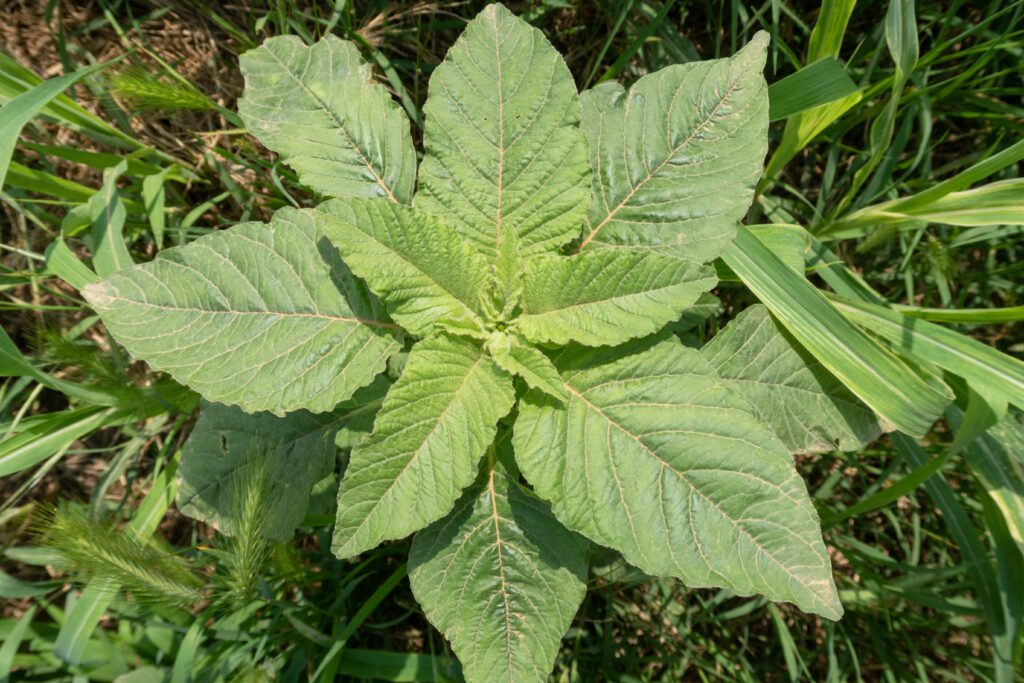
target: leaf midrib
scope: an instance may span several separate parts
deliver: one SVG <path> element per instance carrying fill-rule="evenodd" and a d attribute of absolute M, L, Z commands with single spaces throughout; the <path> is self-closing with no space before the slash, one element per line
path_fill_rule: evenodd
<path fill-rule="evenodd" d="M 718 111 L 723 104 L 735 91 L 738 87 L 739 80 L 734 80 L 719 100 L 709 115 L 689 134 L 685 140 L 671 150 L 662 162 L 652 170 L 648 170 L 647 175 L 638 182 L 620 202 L 586 237 L 575 250 L 577 254 L 592 241 L 603 227 L 612 220 L 617 213 L 630 201 L 637 191 L 660 172 L 679 151 L 688 145 L 698 133 L 702 132 L 705 128 L 717 115 Z M 627 105 L 629 93 L 627 93 Z"/>
<path fill-rule="evenodd" d="M 488 359 L 485 353 L 481 350 L 477 360 L 468 368 L 459 385 L 451 394 L 451 398 L 437 418 L 435 423 L 417 446 L 410 451 L 412 457 L 392 479 L 388 487 L 377 499 L 370 511 L 365 514 L 362 520 L 351 533 L 347 541 L 336 552 L 343 552 L 355 540 L 356 536 L 366 525 L 377 510 L 385 497 L 390 493 L 412 465 L 416 462 L 424 450 L 424 446 L 430 439 L 438 427 L 444 420 L 455 403 L 456 399 L 477 369 L 481 362 Z M 360 446 L 360 450 L 369 449 L 373 444 L 367 443 Z M 385 439 L 392 435 L 388 434 Z"/>
<path fill-rule="evenodd" d="M 495 545 L 499 570 L 500 586 L 504 606 L 503 613 L 506 641 L 506 651 L 509 679 L 509 683 L 514 683 L 513 651 L 511 640 L 511 607 L 509 603 L 509 598 L 502 547 L 503 543 L 500 530 L 500 518 L 497 508 L 497 495 L 494 483 L 494 467 L 493 462 L 489 474 L 488 487 L 491 499 L 492 517 L 495 534 Z"/>
<path fill-rule="evenodd" d="M 559 313 L 571 309 L 586 306 L 598 305 L 636 297 L 652 296 L 677 288 L 690 287 L 704 279 L 711 279 L 710 275 L 703 277 L 679 282 L 674 280 L 669 284 L 648 289 L 644 289 L 588 301 L 583 301 L 562 305 L 558 307 L 535 311 L 525 311 L 519 318 L 532 317 L 537 317 Z M 524 301 L 524 309 L 526 305 Z"/>
<path fill-rule="evenodd" d="M 663 469 L 667 469 L 673 473 L 693 491 L 714 508 L 723 518 L 727 520 L 757 548 L 779 568 L 800 585 L 807 588 L 806 584 L 795 575 L 772 553 L 758 542 L 747 529 L 739 524 L 730 516 L 723 511 L 716 502 L 707 496 L 702 490 L 687 479 L 685 475 L 674 468 L 649 447 L 637 436 L 609 416 L 598 406 L 587 399 L 583 394 L 568 382 L 564 382 L 566 389 L 599 415 L 610 425 L 614 427 L 633 440 L 647 453 L 657 460 Z M 832 608 L 816 593 L 809 590 L 813 600 L 832 612 Z"/>
<path fill-rule="evenodd" d="M 199 315 L 246 315 L 284 317 L 292 317 L 306 319 L 324 319 L 339 322 L 351 322 L 375 327 L 391 329 L 402 329 L 399 325 L 376 320 L 354 317 L 338 316 L 320 313 L 286 312 L 267 310 L 256 310 L 250 311 L 231 309 L 214 310 L 183 306 L 174 306 L 137 300 L 102 292 L 101 296 L 106 300 L 128 303 L 137 306 L 184 313 L 191 313 Z"/>

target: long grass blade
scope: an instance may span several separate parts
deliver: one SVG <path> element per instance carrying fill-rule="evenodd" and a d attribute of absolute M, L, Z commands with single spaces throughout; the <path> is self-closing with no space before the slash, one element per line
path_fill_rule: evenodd
<path fill-rule="evenodd" d="M 921 319 L 903 316 L 898 312 L 877 304 L 832 296 L 836 306 L 849 318 L 864 328 L 884 339 L 900 352 L 934 364 L 963 378 L 982 396 L 1024 407 L 1024 362 L 1003 353 L 967 336 Z"/>
<path fill-rule="evenodd" d="M 814 108 L 857 94 L 859 89 L 846 73 L 841 63 L 833 57 L 826 56 L 769 86 L 769 121 L 783 120 Z"/>
<path fill-rule="evenodd" d="M 3 187 L 9 164 L 22 129 L 47 104 L 80 79 L 107 66 L 109 62 L 80 69 L 69 74 L 43 82 L 11 100 L 0 109 L 0 188 Z"/>
<path fill-rule="evenodd" d="M 885 349 L 841 314 L 811 283 L 791 270 L 769 249 L 746 229 L 741 227 L 736 239 L 723 256 L 725 261 L 801 344 L 863 401 L 897 429 L 912 435 L 924 436 L 953 395 L 934 378 L 929 382 L 898 357 Z"/>

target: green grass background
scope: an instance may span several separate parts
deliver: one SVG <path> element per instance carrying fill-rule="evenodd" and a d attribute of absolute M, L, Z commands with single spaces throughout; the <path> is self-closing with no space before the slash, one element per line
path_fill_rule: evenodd
<path fill-rule="evenodd" d="M 289 170 L 245 133 L 233 109 L 242 86 L 236 57 L 270 35 L 295 34 L 310 42 L 328 31 L 355 41 L 414 121 L 419 122 L 430 73 L 482 2 L 240 0 L 235 2 L 97 0 L 89 3 L 25 0 L 0 7 L 0 104 L 46 79 L 116 58 L 49 103 L 20 133 L 0 130 L 16 148 L 0 196 L 0 321 L 0 531 L 0 681 L 374 680 L 459 681 L 453 655 L 416 606 L 405 579 L 405 543 L 391 543 L 351 564 L 329 555 L 329 518 L 312 517 L 294 543 L 243 545 L 179 515 L 171 505 L 178 451 L 194 420 L 195 397 L 133 362 L 109 340 L 73 285 L 90 275 L 84 263 L 103 258 L 92 225 L 122 207 L 124 245 L 136 261 L 239 221 L 267 218 L 277 207 L 316 203 Z M 766 78 L 772 86 L 771 158 L 748 222 L 802 225 L 808 278 L 820 287 L 837 289 L 836 267 L 915 316 L 934 319 L 1014 357 L 1024 352 L 1024 192 L 1019 182 L 1024 126 L 1024 2 L 1014 1 L 875 2 L 624 0 L 613 2 L 509 2 L 551 38 L 582 89 L 608 79 L 631 80 L 669 64 L 729 55 L 761 28 L 772 35 Z M 1022 557 L 974 462 L 999 451 L 1018 480 L 1024 470 L 1024 427 L 1013 409 L 999 427 L 967 450 L 950 451 L 952 423 L 942 421 L 924 441 L 888 436 L 864 452 L 802 456 L 797 463 L 821 512 L 846 617 L 835 625 L 785 606 L 647 577 L 611 557 L 596 557 L 588 595 L 559 653 L 553 681 L 1005 681 L 1019 677 Z M 970 181 L 957 189 L 1004 183 L 952 206 L 921 201 L 897 221 L 877 206 L 958 179 Z M 755 298 L 738 283 L 725 281 L 688 340 L 700 344 Z M 81 552 L 73 566 L 60 562 L 37 534 L 60 500 L 76 500 L 89 513 L 64 516 L 57 545 Z M 118 548 L 137 562 L 110 577 L 95 558 L 116 544 L 118 524 L 152 540 Z M 181 569 L 210 587 L 199 604 L 167 598 Z M 831 97 L 833 117 L 806 107 Z"/>

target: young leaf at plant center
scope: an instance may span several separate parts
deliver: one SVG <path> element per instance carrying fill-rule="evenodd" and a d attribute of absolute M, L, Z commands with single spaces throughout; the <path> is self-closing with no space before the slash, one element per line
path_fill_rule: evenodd
<path fill-rule="evenodd" d="M 552 667 L 561 641 L 585 595 L 587 566 L 586 543 L 556 521 L 547 505 L 522 488 L 499 462 L 485 468 L 476 484 L 466 491 L 451 513 L 416 535 L 410 553 L 410 586 L 429 619 L 446 635 L 462 664 L 468 683 L 499 681 L 544 681 Z"/>
<path fill-rule="evenodd" d="M 302 182 L 325 196 L 384 197 L 403 204 L 411 201 L 416 171 L 416 159 L 407 116 L 382 86 L 373 81 L 371 67 L 363 61 L 354 45 L 329 34 L 309 48 L 297 36 L 271 37 L 259 47 L 243 54 L 239 62 L 246 82 L 244 94 L 238 103 L 239 113 L 251 133 L 294 168 Z"/>
<path fill-rule="evenodd" d="M 582 128 L 589 142 L 593 184 L 583 239 L 577 249 L 611 246 L 622 248 L 672 248 L 675 253 L 701 263 L 716 258 L 735 235 L 736 227 L 751 203 L 767 150 L 768 103 L 767 85 L 763 76 L 768 35 L 761 31 L 733 58 L 670 66 L 641 78 L 626 92 L 620 83 L 606 82 L 582 94 Z"/>
<path fill-rule="evenodd" d="M 743 311 L 706 345 L 700 351 L 726 383 L 744 398 L 763 424 L 770 428 L 792 453 L 839 450 L 850 451 L 862 448 L 880 435 L 882 428 L 875 414 L 845 387 L 776 323 L 763 305 L 755 305 Z"/>
<path fill-rule="evenodd" d="M 510 411 L 515 398 L 511 377 L 474 341 L 443 334 L 426 338 L 413 347 L 402 375 L 391 388 L 377 417 L 372 435 L 353 450 L 339 493 L 338 514 L 332 549 L 339 558 L 348 557 L 372 548 L 384 540 L 401 538 L 430 524 L 449 512 L 464 488 L 474 480 L 481 457 L 495 436 L 497 420 Z"/>
<path fill-rule="evenodd" d="M 490 272 L 484 259 L 456 233 L 428 214 L 414 208 L 372 199 L 337 199 L 322 204 L 317 211 L 317 223 L 340 252 L 344 261 L 386 304 L 389 314 L 409 332 L 423 337 L 436 326 L 482 334 L 484 329 L 480 307 L 480 294 L 489 284 Z"/>
<path fill-rule="evenodd" d="M 560 400 L 568 400 L 568 394 L 564 387 L 564 383 L 557 370 L 544 353 L 516 335 L 495 331 L 487 342 L 487 349 L 494 361 L 507 372 L 521 377 L 529 387 L 538 389 Z"/>
<path fill-rule="evenodd" d="M 497 4 L 490 5 L 471 21 L 432 75 L 425 107 L 424 155 L 415 204 L 440 218 L 475 244 L 490 262 L 494 261 L 505 233 L 516 233 L 523 257 L 556 249 L 576 236 L 587 206 L 590 175 L 583 137 L 579 129 L 580 105 L 575 84 L 563 60 L 542 33 Z"/>
<path fill-rule="evenodd" d="M 834 620 L 842 614 L 815 510 L 785 446 L 755 417 L 743 400 L 731 392 L 700 353 L 671 338 L 652 345 L 646 340 L 623 348 L 587 350 L 570 346 L 554 359 L 571 396 L 565 405 L 533 390 L 522 399 L 513 439 L 517 461 L 527 479 L 563 524 L 600 544 L 619 550 L 627 561 L 650 574 L 676 576 L 692 587 L 722 586 L 740 595 L 762 594 L 773 600 L 784 600 Z"/>
<path fill-rule="evenodd" d="M 567 257 L 552 255 L 537 256 L 527 261 L 521 303 L 521 312 L 511 327 L 533 342 L 563 345 L 571 341 L 593 346 L 612 345 L 655 332 L 671 321 L 677 320 L 685 309 L 696 301 L 700 294 L 712 288 L 717 282 L 713 268 L 684 259 L 650 252 L 626 252 L 615 250 L 600 250 Z"/>
<path fill-rule="evenodd" d="M 507 320 L 512 317 L 522 293 L 525 264 L 520 256 L 518 236 L 513 232 L 506 232 L 497 250 L 497 255 L 491 269 L 492 275 L 492 285 L 489 291 L 482 294 L 483 304 L 491 313 L 493 320 Z"/>
<path fill-rule="evenodd" d="M 185 515 L 215 525 L 222 534 L 233 535 L 232 505 L 229 499 L 230 482 L 239 470 L 258 463 L 269 487 L 265 497 L 268 506 L 263 532 L 271 541 L 287 541 L 303 519 L 311 488 L 334 470 L 337 451 L 333 435 L 350 421 L 375 412 L 389 384 L 382 375 L 375 382 L 356 393 L 355 397 L 331 412 L 316 414 L 298 410 L 280 418 L 268 413 L 248 414 L 237 408 L 214 403 L 206 403 L 183 451 L 177 502 L 179 508 Z"/>
<path fill-rule="evenodd" d="M 151 262 L 124 270 L 83 290 L 83 295 L 97 311 L 112 334 L 132 354 L 214 401 L 238 406 L 247 411 L 269 411 L 279 415 L 291 410 L 329 411 L 382 371 L 388 356 L 398 350 L 397 326 L 388 320 L 377 303 L 345 267 L 325 237 L 319 232 L 310 211 L 283 209 L 275 213 L 270 224 L 247 223 L 203 237 L 185 246 L 164 250 Z"/>

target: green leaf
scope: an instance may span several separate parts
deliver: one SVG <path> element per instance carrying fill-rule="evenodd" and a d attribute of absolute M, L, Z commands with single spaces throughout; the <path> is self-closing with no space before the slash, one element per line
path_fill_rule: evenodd
<path fill-rule="evenodd" d="M 25 357 L 17 346 L 4 329 L 0 328 L 0 377 L 29 377 L 43 385 L 61 392 L 68 396 L 84 400 L 98 405 L 111 405 L 116 403 L 116 399 L 105 392 L 95 390 L 87 386 L 59 379 L 44 372 L 35 366 L 29 358 Z"/>
<path fill-rule="evenodd" d="M 117 181 L 127 168 L 127 162 L 122 161 L 114 167 L 104 170 L 104 184 L 89 200 L 87 205 L 92 226 L 93 260 L 98 276 L 105 277 L 132 266 L 133 262 L 124 239 L 123 230 L 126 217 L 126 211 L 117 187 Z"/>
<path fill-rule="evenodd" d="M 367 199 L 331 200 L 317 208 L 318 224 L 341 254 L 344 261 L 385 303 L 391 316 L 407 330 L 416 335 L 426 335 L 436 325 L 483 332 L 479 309 L 480 294 L 491 281 L 487 263 L 455 232 L 428 214 L 410 207 Z"/>
<path fill-rule="evenodd" d="M 127 269 L 83 290 L 83 295 L 97 311 L 112 334 L 130 353 L 196 390 L 209 400 L 238 406 L 247 411 L 268 411 L 278 414 L 304 408 L 318 413 L 330 410 L 382 371 L 387 357 L 397 350 L 396 329 L 338 258 L 334 249 L 316 228 L 312 212 L 283 209 L 274 214 L 271 224 L 247 223 L 200 238 L 186 246 L 162 251 L 154 261 Z"/>
<path fill-rule="evenodd" d="M 231 500 L 233 483 L 239 471 L 257 464 L 267 482 L 265 524 L 263 529 L 267 538 L 273 541 L 287 541 L 304 517 L 310 492 L 314 485 L 333 471 L 336 455 L 334 434 L 349 421 L 375 411 L 389 383 L 381 379 L 357 394 L 360 399 L 345 403 L 332 412 L 316 414 L 298 410 L 280 418 L 268 413 L 248 414 L 237 408 L 214 403 L 203 405 L 199 419 L 184 449 L 178 498 L 178 509 L 192 518 L 212 524 L 223 534 L 232 535 L 237 502 Z"/>
<path fill-rule="evenodd" d="M 592 346 L 611 345 L 655 332 L 666 324 L 679 318 L 683 311 L 717 283 L 713 268 L 699 265 L 689 260 L 647 252 L 627 252 L 612 250 L 600 250 L 567 257 L 544 254 L 527 261 L 521 303 L 522 310 L 512 327 L 532 342 L 562 344 L 573 341 Z"/>
<path fill-rule="evenodd" d="M 1024 423 L 1020 414 L 1011 411 L 985 434 L 984 433 L 966 446 L 966 460 L 973 474 L 991 497 L 1004 519 L 1010 536 L 1024 556 Z M 955 405 L 947 408 L 947 415 L 959 434 L 964 418 L 963 414 Z"/>
<path fill-rule="evenodd" d="M 747 225 L 743 228 L 761 242 L 781 261 L 794 272 L 802 276 L 806 270 L 805 255 L 808 249 L 808 234 L 802 226 L 782 224 L 764 224 L 760 225 Z M 741 281 L 723 260 L 717 260 L 715 264 L 718 277 L 723 281 Z"/>
<path fill-rule="evenodd" d="M 371 549 L 384 540 L 401 538 L 430 524 L 449 512 L 464 488 L 474 480 L 480 458 L 495 436 L 497 420 L 510 411 L 515 397 L 511 379 L 475 342 L 442 334 L 425 339 L 414 346 L 401 377 L 390 390 L 376 420 L 373 434 L 354 449 L 339 493 L 338 514 L 332 549 L 341 559 Z"/>
<path fill-rule="evenodd" d="M 773 252 L 746 229 L 741 229 L 724 254 L 724 260 L 796 340 L 847 387 L 882 418 L 898 429 L 912 435 L 924 436 L 953 396 L 940 380 L 926 375 L 883 347 L 850 321 L 803 276 L 792 272 Z"/>
<path fill-rule="evenodd" d="M 583 129 L 589 141 L 593 181 L 590 206 L 580 250 L 590 245 L 629 248 L 672 247 L 678 254 L 702 263 L 715 258 L 732 239 L 751 202 L 767 149 L 768 101 L 766 83 L 762 75 L 769 36 L 761 31 L 733 58 L 674 65 L 640 78 L 627 93 L 619 83 L 604 83 L 582 94 Z"/>
<path fill-rule="evenodd" d="M 490 683 L 496 681 L 546 681 L 564 634 L 584 597 L 587 566 L 584 542 L 559 524 L 548 506 L 523 489 L 498 463 L 483 472 L 477 484 L 468 490 L 449 515 L 416 535 L 410 554 L 410 586 L 429 619 L 442 631 L 459 657 L 468 683 Z"/>
<path fill-rule="evenodd" d="M 676 576 L 692 587 L 721 586 L 741 595 L 762 594 L 770 599 L 792 601 L 802 609 L 836 620 L 842 612 L 831 576 L 829 560 L 821 536 L 817 515 L 786 448 L 756 419 L 743 400 L 730 391 L 699 352 L 670 339 L 647 348 L 583 350 L 570 348 L 555 360 L 572 398 L 564 406 L 532 390 L 521 402 L 513 443 L 521 470 L 564 525 L 622 553 L 626 560 L 650 574 Z"/>
<path fill-rule="evenodd" d="M 918 202 L 918 195 L 888 201 L 853 212 L 818 231 L 818 235 L 828 235 L 830 239 L 847 239 L 873 233 L 882 225 L 894 225 L 904 229 L 917 229 L 922 222 L 972 227 L 996 225 L 1024 225 L 1024 180 L 1015 178 L 995 182 L 970 189 L 947 193 L 926 202 Z"/>
<path fill-rule="evenodd" d="M 97 430 L 136 422 L 140 417 L 129 409 L 105 408 L 101 406 L 88 406 L 42 415 L 40 421 L 33 423 L 31 427 L 22 427 L 16 434 L 8 435 L 0 442 L 0 477 L 8 477 L 62 453 L 78 440 Z"/>
<path fill-rule="evenodd" d="M 858 450 L 877 438 L 882 430 L 874 413 L 848 390 L 774 320 L 763 305 L 755 305 L 745 310 L 732 321 L 700 351 L 730 387 L 744 398 L 761 421 L 773 431 L 792 453 L 839 450 Z"/>
<path fill-rule="evenodd" d="M 529 387 L 541 390 L 560 400 L 565 400 L 569 397 L 564 387 L 564 383 L 553 364 L 543 352 L 531 346 L 524 340 L 516 336 L 499 332 L 493 334 L 488 342 L 487 348 L 495 362 L 508 373 L 521 377 Z"/>
<path fill-rule="evenodd" d="M 425 108 L 424 158 L 420 171 L 416 205 L 436 215 L 473 242 L 489 261 L 495 260 L 505 233 L 516 233 L 523 256 L 553 250 L 577 235 L 586 209 L 590 173 L 586 158 L 586 146 L 579 128 L 580 106 L 574 81 L 563 60 L 541 32 L 516 17 L 500 4 L 492 4 L 471 21 L 432 76 Z"/>
<path fill-rule="evenodd" d="M 900 352 L 936 365 L 963 378 L 982 396 L 994 403 L 1006 401 L 1024 409 L 1024 362 L 965 335 L 928 321 L 905 316 L 884 306 L 845 298 L 833 297 L 837 308 L 862 327 L 893 345 Z"/>
<path fill-rule="evenodd" d="M 842 64 L 832 56 L 826 56 L 800 69 L 796 72 L 770 85 L 768 91 L 770 105 L 769 118 L 772 122 L 782 120 L 803 112 L 855 94 L 859 92 L 857 86 L 847 74 Z"/>
<path fill-rule="evenodd" d="M 957 546 L 969 579 L 969 585 L 975 600 L 980 605 L 994 644 L 993 658 L 996 664 L 997 675 L 994 680 L 1007 683 L 1013 680 L 1012 674 L 1016 634 L 1007 630 L 1004 619 L 1006 615 L 1004 600 L 1010 598 L 1012 593 L 1001 589 L 999 576 L 981 540 L 979 531 L 961 502 L 966 496 L 948 483 L 941 473 L 936 473 L 923 482 L 923 488 L 941 513 L 951 539 Z M 928 454 L 909 437 L 901 434 L 893 434 L 892 441 L 900 455 L 913 467 L 920 467 L 928 460 Z"/>
<path fill-rule="evenodd" d="M 718 313 L 722 306 L 721 300 L 713 294 L 706 292 L 700 295 L 695 303 L 686 309 L 678 320 L 667 328 L 678 335 L 689 331 L 702 324 L 710 318 Z"/>
<path fill-rule="evenodd" d="M 42 82 L 13 98 L 0 109 L 0 189 L 4 186 L 7 174 L 18 139 L 25 125 L 64 91 L 80 79 L 107 66 L 110 62 L 87 67 L 59 77 Z"/>
<path fill-rule="evenodd" d="M 245 79 L 245 93 L 238 103 L 239 113 L 251 133 L 293 167 L 304 184 L 326 196 L 385 197 L 395 202 L 408 203 L 412 196 L 417 162 L 407 116 L 382 86 L 373 81 L 371 67 L 363 61 L 354 45 L 329 34 L 309 48 L 296 36 L 272 37 L 257 48 L 242 55 L 239 62 Z"/>

